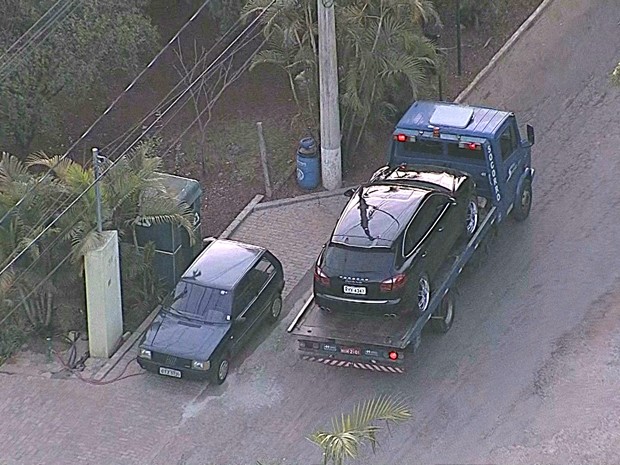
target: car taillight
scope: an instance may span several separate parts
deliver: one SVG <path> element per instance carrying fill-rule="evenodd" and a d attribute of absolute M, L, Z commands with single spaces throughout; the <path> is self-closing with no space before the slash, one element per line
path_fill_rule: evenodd
<path fill-rule="evenodd" d="M 407 274 L 401 273 L 385 280 L 380 283 L 380 290 L 383 292 L 389 292 L 397 290 L 402 288 L 406 284 L 407 278 Z"/>
<path fill-rule="evenodd" d="M 322 270 L 318 265 L 315 266 L 314 275 L 314 280 L 324 286 L 330 286 L 330 279 Z"/>

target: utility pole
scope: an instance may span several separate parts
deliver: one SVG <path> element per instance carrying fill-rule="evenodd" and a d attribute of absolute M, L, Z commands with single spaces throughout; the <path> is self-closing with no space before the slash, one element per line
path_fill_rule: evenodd
<path fill-rule="evenodd" d="M 341 187 L 342 182 L 341 141 L 338 93 L 338 80 L 334 6 L 334 0 L 317 0 L 319 47 L 319 73 L 320 115 L 321 169 L 323 187 L 328 190 L 334 190 Z"/>
<path fill-rule="evenodd" d="M 94 183 L 96 200 L 96 210 L 97 226 L 97 230 L 100 234 L 102 231 L 102 225 L 101 202 L 101 195 L 99 182 L 98 177 L 99 179 L 99 152 L 97 148 L 92 148 L 93 162 Z"/>

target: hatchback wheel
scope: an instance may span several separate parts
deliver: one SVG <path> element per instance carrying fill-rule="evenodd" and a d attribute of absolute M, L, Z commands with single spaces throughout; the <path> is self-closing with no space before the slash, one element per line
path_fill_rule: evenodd
<path fill-rule="evenodd" d="M 478 226 L 479 215 L 478 212 L 478 207 L 475 199 L 470 199 L 467 207 L 466 216 L 466 223 L 465 228 L 467 237 L 470 238 L 473 236 Z"/>
<path fill-rule="evenodd" d="M 450 290 L 443 298 L 438 308 L 431 318 L 431 327 L 435 332 L 442 333 L 447 333 L 450 329 L 454 320 L 454 309 L 455 307 L 453 294 Z"/>
<path fill-rule="evenodd" d="M 213 371 L 212 373 L 211 380 L 214 384 L 220 385 L 224 382 L 227 377 L 229 371 L 230 365 L 229 360 L 227 356 L 223 356 L 218 359 L 216 364 L 212 367 Z"/>
<path fill-rule="evenodd" d="M 268 318 L 271 322 L 276 322 L 279 318 L 281 314 L 282 306 L 282 300 L 281 295 L 278 295 L 274 300 L 271 305 L 269 313 Z"/>
<path fill-rule="evenodd" d="M 422 275 L 418 280 L 417 303 L 419 313 L 424 313 L 428 308 L 430 301 L 431 292 L 430 291 L 430 283 L 427 275 Z"/>

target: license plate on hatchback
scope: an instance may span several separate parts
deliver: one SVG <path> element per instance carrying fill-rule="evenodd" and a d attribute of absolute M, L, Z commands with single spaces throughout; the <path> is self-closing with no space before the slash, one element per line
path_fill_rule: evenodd
<path fill-rule="evenodd" d="M 181 371 L 163 367 L 159 367 L 159 374 L 163 375 L 177 378 L 181 378 Z"/>
<path fill-rule="evenodd" d="M 364 295 L 366 295 L 366 287 L 358 286 L 350 286 L 346 285 L 344 286 L 343 287 L 343 292 L 347 294 Z"/>

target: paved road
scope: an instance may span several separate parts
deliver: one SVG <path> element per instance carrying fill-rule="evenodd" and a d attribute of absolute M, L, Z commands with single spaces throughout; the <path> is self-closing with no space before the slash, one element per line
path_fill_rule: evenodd
<path fill-rule="evenodd" d="M 285 459 L 282 463 L 320 463 L 316 448 L 303 438 L 318 427 L 328 426 L 327 418 L 376 393 L 403 393 L 410 399 L 415 419 L 395 428 L 375 457 L 365 457 L 361 463 L 385 464 L 406 463 L 618 463 L 620 452 L 620 251 L 619 247 L 620 167 L 620 91 L 610 88 L 607 75 L 620 55 L 620 8 L 616 0 L 555 0 L 538 21 L 466 100 L 514 109 L 521 119 L 533 123 L 537 128 L 535 202 L 529 221 L 503 227 L 486 264 L 475 273 L 468 273 L 461 282 L 458 319 L 450 333 L 442 337 L 428 335 L 405 376 L 385 376 L 360 371 L 335 369 L 293 358 L 294 343 L 284 330 L 294 310 L 256 346 L 249 349 L 224 386 L 214 387 L 141 375 L 107 386 L 91 386 L 75 380 L 55 380 L 17 375 L 0 375 L 0 464 L 143 464 L 164 465 L 247 464 Z M 307 269 L 339 205 L 326 201 L 280 207 L 298 211 L 290 220 L 300 228 L 291 244 L 284 233 L 277 234 L 273 215 L 281 215 L 283 210 L 265 209 L 250 229 L 262 241 L 270 241 L 286 256 L 302 243 L 308 246 L 296 253 L 299 265 L 287 265 L 292 281 L 287 303 L 292 305 L 311 281 Z"/>

